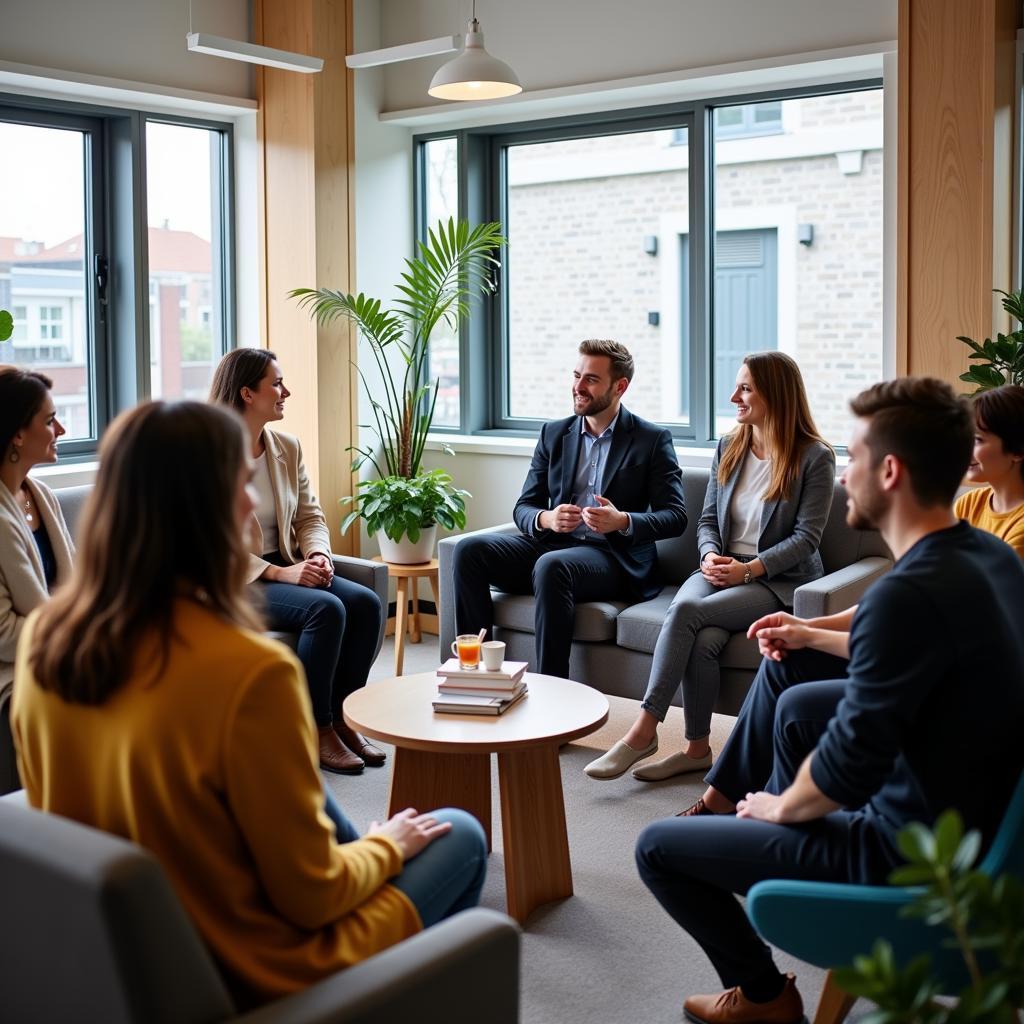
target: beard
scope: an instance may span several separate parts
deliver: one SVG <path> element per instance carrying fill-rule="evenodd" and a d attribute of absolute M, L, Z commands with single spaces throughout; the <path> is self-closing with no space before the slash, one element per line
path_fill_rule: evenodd
<path fill-rule="evenodd" d="M 573 402 L 574 414 L 582 416 L 591 416 L 599 414 L 608 408 L 612 403 L 614 396 L 614 387 L 611 385 L 605 393 L 585 399 L 581 405 L 577 407 L 576 395 L 573 395 Z"/>
<path fill-rule="evenodd" d="M 877 530 L 882 519 L 888 508 L 888 503 L 883 492 L 873 482 L 864 488 L 864 494 L 857 501 L 848 492 L 848 502 L 846 514 L 847 525 L 853 529 L 862 530 Z"/>

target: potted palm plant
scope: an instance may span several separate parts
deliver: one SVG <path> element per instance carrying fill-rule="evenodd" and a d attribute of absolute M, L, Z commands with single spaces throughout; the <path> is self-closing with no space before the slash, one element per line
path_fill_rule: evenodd
<path fill-rule="evenodd" d="M 1004 309 L 1019 326 L 1008 334 L 997 333 L 995 340 L 986 338 L 981 344 L 961 335 L 957 339 L 972 349 L 969 359 L 979 361 L 966 372 L 960 375 L 960 379 L 976 386 L 975 394 L 1007 383 L 1024 385 L 1024 291 L 1008 292 L 996 289 L 996 293 L 1003 296 L 1002 304 Z"/>
<path fill-rule="evenodd" d="M 375 421 L 364 426 L 375 435 L 376 444 L 352 445 L 354 471 L 369 463 L 378 478 L 359 481 L 356 495 L 342 500 L 354 506 L 342 523 L 342 533 L 358 518 L 365 520 L 370 536 L 377 534 L 385 561 L 404 563 L 424 562 L 431 558 L 438 523 L 449 529 L 464 528 L 467 491 L 454 487 L 452 477 L 442 470 L 422 471 L 422 458 L 435 407 L 439 380 L 429 381 L 429 343 L 434 327 L 443 322 L 454 332 L 469 317 L 472 298 L 493 292 L 498 249 L 506 243 L 496 221 L 474 227 L 452 218 L 429 231 L 427 241 L 418 243 L 416 256 L 406 260 L 397 298 L 388 309 L 379 299 L 321 288 L 298 288 L 289 293 L 323 326 L 341 318 L 352 321 L 369 344 L 382 380 L 377 394 L 357 366 Z"/>

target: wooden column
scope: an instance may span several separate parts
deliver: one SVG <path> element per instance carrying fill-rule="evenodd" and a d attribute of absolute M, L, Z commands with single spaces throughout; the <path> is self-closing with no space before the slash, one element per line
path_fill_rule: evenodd
<path fill-rule="evenodd" d="M 898 170 L 897 373 L 938 376 L 961 386 L 956 378 L 967 368 L 967 349 L 954 339 L 961 334 L 980 339 L 1005 326 L 1005 316 L 991 289 L 1012 286 L 1012 199 L 1015 36 L 1019 12 L 1016 0 L 899 0 L 899 127 Z"/>
<path fill-rule="evenodd" d="M 342 539 L 338 530 L 342 515 L 339 499 L 352 493 L 351 453 L 345 450 L 357 436 L 358 395 L 355 369 L 356 335 L 347 325 L 319 328 L 287 295 L 292 288 L 324 286 L 347 292 L 353 290 L 355 274 L 354 202 L 354 112 L 352 75 L 343 59 L 352 48 L 352 0 L 255 0 L 254 37 L 263 45 L 324 57 L 324 71 L 311 75 L 268 68 L 258 68 L 261 227 L 262 343 L 277 353 L 292 395 L 282 428 L 297 435 L 302 443 L 305 463 L 327 518 L 336 553 L 358 554 L 358 531 L 352 530 Z"/>

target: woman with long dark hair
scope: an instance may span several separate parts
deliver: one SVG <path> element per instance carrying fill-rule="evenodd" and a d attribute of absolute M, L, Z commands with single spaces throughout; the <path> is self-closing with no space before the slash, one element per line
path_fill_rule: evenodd
<path fill-rule="evenodd" d="M 284 645 L 265 637 L 244 585 L 248 553 L 241 536 L 254 506 L 247 434 L 235 414 L 201 402 L 147 403 L 118 417 L 103 439 L 96 484 L 84 511 L 73 581 L 28 620 L 18 652 L 12 721 L 25 790 L 32 805 L 133 840 L 155 854 L 243 1006 L 298 990 L 476 902 L 485 872 L 486 844 L 479 823 L 459 810 L 422 815 L 410 809 L 359 837 L 340 810 L 326 799 L 317 767 L 315 734 L 300 663 Z"/>
<path fill-rule="evenodd" d="M 0 554 L 0 794 L 16 787 L 17 776 L 7 722 L 16 648 L 27 615 L 47 599 L 51 590 L 70 576 L 74 548 L 57 500 L 48 486 L 28 475 L 36 465 L 57 462 L 57 441 L 65 432 L 57 417 L 51 393 L 52 381 L 41 373 L 0 365 Z"/>
<path fill-rule="evenodd" d="M 305 669 L 317 727 L 320 764 L 324 770 L 344 774 L 360 774 L 365 764 L 377 768 L 385 763 L 385 753 L 349 727 L 342 718 L 341 705 L 348 694 L 365 685 L 376 649 L 384 610 L 373 590 L 334 575 L 329 531 L 304 467 L 299 441 L 291 435 L 266 429 L 269 424 L 283 419 L 286 399 L 290 396 L 275 354 L 265 349 L 238 348 L 225 355 L 217 367 L 211 388 L 210 400 L 233 409 L 244 419 L 250 438 L 250 452 L 256 468 L 253 484 L 259 497 L 250 524 L 249 582 L 259 587 L 270 629 L 299 633 L 297 653 Z"/>
<path fill-rule="evenodd" d="M 816 430 L 797 363 L 785 353 L 771 351 L 745 356 L 730 400 L 736 407 L 737 428 L 720 440 L 713 460 L 703 509 L 696 532 L 701 567 L 682 584 L 669 608 L 656 643 L 650 677 L 641 710 L 626 736 L 584 770 L 595 779 L 614 779 L 658 749 L 657 727 L 663 722 L 676 689 L 682 682 L 687 749 L 633 771 L 634 778 L 650 782 L 711 766 L 710 721 L 719 686 L 718 657 L 732 633 L 746 629 L 755 618 L 791 607 L 795 588 L 824 574 L 818 548 L 831 506 L 835 475 L 835 455 Z"/>

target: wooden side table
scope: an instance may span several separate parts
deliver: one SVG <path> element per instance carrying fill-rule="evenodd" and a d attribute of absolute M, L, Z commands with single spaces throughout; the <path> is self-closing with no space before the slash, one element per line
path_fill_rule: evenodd
<path fill-rule="evenodd" d="M 402 564 L 386 562 L 379 556 L 374 556 L 373 561 L 383 562 L 387 566 L 389 578 L 396 579 L 395 654 L 395 676 L 401 676 L 403 672 L 405 639 L 407 634 L 411 643 L 420 643 L 422 636 L 421 619 L 416 581 L 425 577 L 429 580 L 437 614 L 440 608 L 438 581 L 438 559 L 432 559 L 428 562 L 413 564 Z M 410 595 L 412 600 L 412 614 L 408 616 L 408 606 Z"/>

